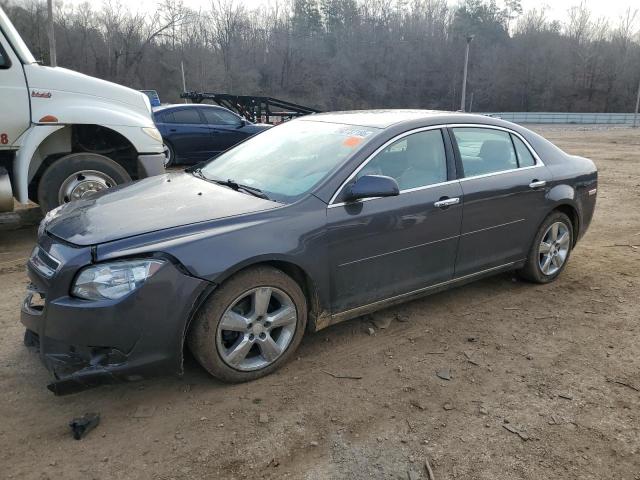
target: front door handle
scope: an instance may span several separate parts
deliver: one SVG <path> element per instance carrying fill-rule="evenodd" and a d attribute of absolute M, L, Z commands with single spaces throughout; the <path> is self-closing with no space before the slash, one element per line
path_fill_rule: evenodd
<path fill-rule="evenodd" d="M 443 198 L 438 201 L 434 202 L 434 206 L 438 208 L 446 208 L 453 205 L 459 204 L 461 198 L 457 197 L 453 197 L 455 198 Z"/>
<path fill-rule="evenodd" d="M 541 181 L 537 180 L 533 180 L 529 185 L 529 187 L 533 189 L 545 187 L 546 185 L 546 181 L 542 180 Z"/>

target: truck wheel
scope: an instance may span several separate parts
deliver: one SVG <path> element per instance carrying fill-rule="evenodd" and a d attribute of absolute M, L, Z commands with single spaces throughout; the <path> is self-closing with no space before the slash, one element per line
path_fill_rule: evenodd
<path fill-rule="evenodd" d="M 42 176 L 38 185 L 38 200 L 41 208 L 44 213 L 64 203 L 79 199 L 98 191 L 131 181 L 131 178 L 124 168 L 114 161 L 100 154 L 82 152 L 68 155 L 56 160 L 47 168 Z"/>

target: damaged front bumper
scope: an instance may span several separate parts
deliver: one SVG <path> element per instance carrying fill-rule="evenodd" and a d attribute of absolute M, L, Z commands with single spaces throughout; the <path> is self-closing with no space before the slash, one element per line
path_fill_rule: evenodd
<path fill-rule="evenodd" d="M 178 265 L 168 262 L 137 290 L 119 300 L 89 301 L 70 296 L 71 283 L 81 265 L 72 265 L 74 256 L 70 255 L 71 264 L 65 262 L 64 254 L 72 247 L 57 245 L 56 257 L 61 263 L 61 270 L 47 279 L 28 262 L 28 273 L 31 280 L 21 311 L 21 321 L 26 328 L 25 345 L 38 348 L 40 358 L 55 379 L 47 387 L 56 395 L 68 394 L 99 385 L 123 381 L 132 381 L 162 374 L 182 372 L 182 349 L 188 321 L 208 285 L 205 281 L 186 275 Z"/>

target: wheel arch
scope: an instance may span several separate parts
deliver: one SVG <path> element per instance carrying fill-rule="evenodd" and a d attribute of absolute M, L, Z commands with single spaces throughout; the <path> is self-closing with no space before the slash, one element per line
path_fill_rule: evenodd
<path fill-rule="evenodd" d="M 573 232 L 572 248 L 576 245 L 579 234 L 580 228 L 580 219 L 579 214 L 577 208 L 573 205 L 569 203 L 562 203 L 557 205 L 556 205 L 550 214 L 557 211 L 563 213 L 568 216 L 572 224 Z"/>
<path fill-rule="evenodd" d="M 38 204 L 37 193 L 39 182 L 47 168 L 57 160 L 69 154 L 76 153 L 96 153 L 109 158 L 124 168 L 132 179 L 137 179 L 137 157 L 138 153 L 132 142 L 119 132 L 111 128 L 100 125 L 88 124 L 68 125 L 50 134 L 40 143 L 30 159 L 28 169 L 28 197 Z"/>
<path fill-rule="evenodd" d="M 293 279 L 300 287 L 307 301 L 307 331 L 316 331 L 317 320 L 321 315 L 320 298 L 318 288 L 309 273 L 302 267 L 289 259 L 275 258 L 259 258 L 227 270 L 223 276 L 219 278 L 207 288 L 195 304 L 184 327 L 182 342 L 182 346 L 183 350 L 189 330 L 191 326 L 193 318 L 209 296 L 222 284 L 237 274 L 243 271 L 260 266 L 270 266 L 283 272 Z"/>
<path fill-rule="evenodd" d="M 260 266 L 270 266 L 283 272 L 293 279 L 301 288 L 307 301 L 307 331 L 313 332 L 317 330 L 316 326 L 317 320 L 320 315 L 320 304 L 318 291 L 310 275 L 300 266 L 296 263 L 290 260 L 278 259 L 260 259 L 227 271 L 223 278 L 205 288 L 196 300 L 191 310 L 185 323 L 181 341 L 181 349 L 179 358 L 181 359 L 179 375 L 183 373 L 184 350 L 186 346 L 187 338 L 194 319 L 197 313 L 207 300 L 216 290 L 219 286 L 237 274 L 243 271 Z"/>

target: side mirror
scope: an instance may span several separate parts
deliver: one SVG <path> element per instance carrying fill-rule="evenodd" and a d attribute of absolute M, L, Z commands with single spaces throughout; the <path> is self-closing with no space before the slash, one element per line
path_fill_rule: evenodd
<path fill-rule="evenodd" d="M 347 190 L 346 201 L 354 201 L 360 199 L 376 197 L 386 197 L 399 195 L 399 187 L 397 181 L 391 177 L 379 175 L 365 175 L 356 180 Z"/>
<path fill-rule="evenodd" d="M 247 123 L 247 121 L 243 118 L 241 118 L 238 123 L 237 128 L 241 128 L 245 126 Z"/>

